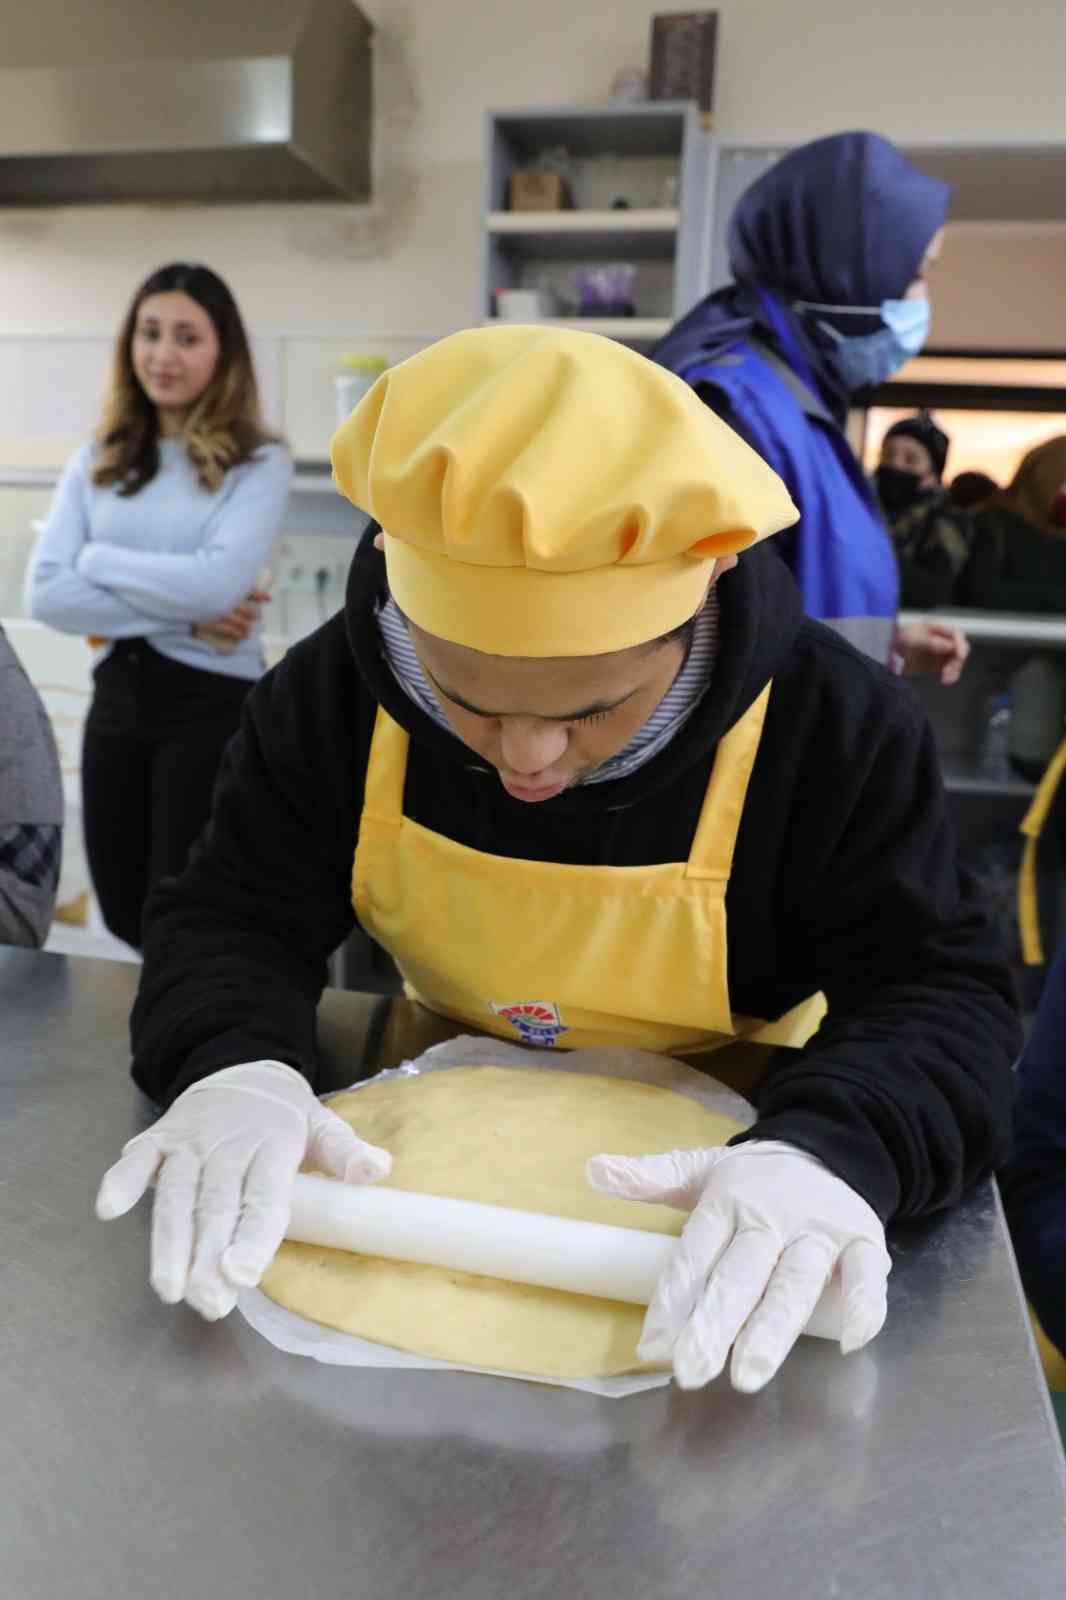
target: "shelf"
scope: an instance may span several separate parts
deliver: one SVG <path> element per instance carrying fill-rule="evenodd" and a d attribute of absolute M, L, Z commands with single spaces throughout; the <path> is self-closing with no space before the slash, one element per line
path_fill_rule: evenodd
<path fill-rule="evenodd" d="M 673 258 L 676 249 L 680 215 L 678 209 L 666 208 L 659 210 L 582 210 L 547 212 L 492 212 L 486 218 L 486 231 L 503 248 L 512 247 L 526 259 L 570 260 L 590 256 L 639 260 Z"/>
<path fill-rule="evenodd" d="M 486 219 L 488 231 L 495 234 L 598 233 L 632 232 L 636 233 L 657 232 L 676 233 L 680 223 L 680 211 L 676 208 L 636 209 L 632 208 L 602 210 L 576 209 L 549 211 L 499 211 L 490 213 Z"/>
<path fill-rule="evenodd" d="M 670 318 L 638 317 L 613 317 L 583 318 L 582 317 L 538 318 L 535 325 L 556 328 L 567 328 L 575 331 L 596 333 L 628 343 L 650 343 L 664 337 L 672 325 Z M 508 326 L 506 320 L 499 318 L 483 318 L 482 326 Z"/>
<path fill-rule="evenodd" d="M 524 158 L 535 157 L 541 150 L 563 144 L 576 157 L 598 156 L 607 151 L 619 155 L 640 157 L 681 155 L 687 119 L 696 114 L 694 105 L 684 101 L 638 102 L 602 106 L 542 107 L 488 113 L 498 133 Z"/>
<path fill-rule="evenodd" d="M 1024 798 L 1031 797 L 1035 790 L 1035 785 L 1017 774 L 1009 772 L 999 777 L 990 777 L 981 770 L 978 758 L 974 755 L 943 753 L 940 757 L 945 786 L 949 793 Z"/>
<path fill-rule="evenodd" d="M 960 628 L 971 641 L 1023 646 L 1042 645 L 1066 648 L 1066 617 L 1055 614 L 1002 613 L 977 609 L 947 608 L 928 611 L 907 611 L 900 614 L 900 624 L 906 624 L 938 620 Z"/>
<path fill-rule="evenodd" d="M 706 120 L 691 101 L 669 101 L 509 109 L 486 113 L 478 317 L 484 318 L 496 308 L 498 291 L 524 288 L 562 291 L 559 279 L 575 267 L 629 262 L 638 268 L 638 285 L 630 297 L 647 315 L 631 318 L 548 317 L 546 324 L 590 331 L 641 347 L 659 340 L 707 291 L 710 201 L 715 145 Z M 504 210 L 510 178 L 550 149 L 562 146 L 575 158 L 573 197 L 584 203 L 567 210 L 520 211 Z M 558 301 L 545 300 L 546 307 L 567 306 L 570 296 L 561 291 Z M 611 202 L 626 193 L 633 205 L 615 209 Z M 677 190 L 662 187 L 667 175 Z"/>

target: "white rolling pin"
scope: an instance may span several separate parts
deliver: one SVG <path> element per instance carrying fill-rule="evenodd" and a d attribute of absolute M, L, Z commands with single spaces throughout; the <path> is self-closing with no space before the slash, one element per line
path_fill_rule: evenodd
<path fill-rule="evenodd" d="M 296 1176 L 287 1238 L 301 1242 L 472 1273 L 601 1298 L 646 1305 L 678 1241 L 662 1234 L 369 1185 L 350 1185 L 310 1173 Z M 805 1331 L 825 1338 L 840 1338 L 839 1290 L 834 1279 L 825 1291 Z"/>

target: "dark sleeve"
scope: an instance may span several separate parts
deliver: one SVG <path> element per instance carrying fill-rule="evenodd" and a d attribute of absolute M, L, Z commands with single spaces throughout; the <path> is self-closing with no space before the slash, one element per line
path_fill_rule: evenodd
<path fill-rule="evenodd" d="M 799 787 L 787 887 L 785 966 L 828 997 L 828 1017 L 802 1052 L 780 1051 L 758 1095 L 759 1121 L 746 1137 L 783 1139 L 815 1155 L 865 1197 L 882 1219 L 914 1217 L 954 1204 L 968 1186 L 1000 1164 L 1006 1155 L 1011 1109 L 1011 1069 L 1020 1041 L 1012 985 L 991 920 L 971 880 L 960 872 L 932 734 L 919 708 L 898 690 L 894 716 L 879 702 L 837 771 L 847 773 L 846 761 L 864 768 L 842 801 L 823 772 L 813 793 Z M 878 711 L 886 721 L 880 733 L 875 725 Z"/>
<path fill-rule="evenodd" d="M 976 531 L 969 561 L 959 581 L 958 598 L 961 604 L 1002 610 L 1043 613 L 1061 612 L 1066 581 L 1066 545 L 1060 538 L 1044 535 L 1023 520 L 992 509 L 975 516 Z"/>
<path fill-rule="evenodd" d="M 965 514 L 949 513 L 940 505 L 915 518 L 904 518 L 891 530 L 900 568 L 901 586 L 901 603 L 904 608 L 926 609 L 950 603 L 954 597 L 958 580 L 969 559 L 970 541 Z"/>
<path fill-rule="evenodd" d="M 725 392 L 715 385 L 704 383 L 695 384 L 695 392 L 707 407 L 723 422 L 755 447 L 745 430 L 743 422 Z"/>
<path fill-rule="evenodd" d="M 52 922 L 60 873 L 64 798 L 58 752 L 52 726 L 41 698 L 0 626 L 0 943 L 36 948 L 45 942 Z"/>
<path fill-rule="evenodd" d="M 257 1059 L 281 1059 L 315 1082 L 317 1064 L 316 1007 L 327 977 L 327 958 L 355 926 L 349 891 L 364 781 L 358 754 L 357 679 L 338 618 L 295 649 L 253 689 L 247 700 L 240 731 L 230 745 L 217 783 L 211 819 L 182 877 L 163 881 L 150 897 L 146 914 L 143 973 L 131 1021 L 134 1080 L 153 1100 L 166 1105 L 189 1084 L 227 1066 Z"/>
<path fill-rule="evenodd" d="M 0 829 L 0 944 L 37 948 L 44 944 L 52 924 L 61 865 L 62 828 L 51 824 L 16 824 Z"/>
<path fill-rule="evenodd" d="M 1017 1074 L 1014 1151 L 1010 1163 L 1001 1176 L 1003 1196 L 1024 1287 L 1050 1340 L 1066 1354 L 1066 950 L 1063 946 L 1048 976 L 1038 1015 Z"/>

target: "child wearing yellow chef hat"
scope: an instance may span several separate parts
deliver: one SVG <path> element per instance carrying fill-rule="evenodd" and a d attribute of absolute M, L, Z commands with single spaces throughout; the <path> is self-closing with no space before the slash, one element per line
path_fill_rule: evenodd
<path fill-rule="evenodd" d="M 358 924 L 391 952 L 411 996 L 459 1028 L 557 1048 L 618 1044 L 685 1056 L 745 1037 L 780 1045 L 758 1093 L 758 1121 L 726 1149 L 593 1162 L 591 1180 L 616 1193 L 691 1208 L 686 1240 L 649 1309 L 641 1354 L 672 1361 L 680 1383 L 698 1386 L 731 1362 L 737 1388 L 760 1388 L 780 1365 L 835 1269 L 845 1290 L 841 1346 L 853 1350 L 875 1335 L 885 1315 L 885 1222 L 948 1205 L 1001 1158 L 1017 1025 L 993 930 L 958 872 L 931 733 L 905 688 L 809 618 L 773 540 L 797 515 L 779 479 L 678 379 L 616 342 L 569 330 L 498 326 L 454 335 L 384 374 L 332 441 L 336 483 L 376 524 L 353 558 L 345 611 L 293 651 L 254 693 L 218 790 L 212 823 L 184 877 L 163 886 L 150 906 L 134 1032 L 136 1082 L 170 1108 L 105 1177 L 98 1209 L 109 1217 L 129 1208 L 153 1178 L 179 1228 L 158 1231 L 152 1278 L 162 1295 L 219 1317 L 266 1268 L 284 1228 L 293 1173 L 307 1154 L 351 1182 L 380 1176 L 388 1161 L 317 1105 L 314 1012 L 329 952 Z M 171 1195 L 167 1168 L 217 1164 L 222 1148 L 233 1166 L 211 1215 Z M 240 1206 L 264 1148 L 274 1152 L 270 1183 Z"/>

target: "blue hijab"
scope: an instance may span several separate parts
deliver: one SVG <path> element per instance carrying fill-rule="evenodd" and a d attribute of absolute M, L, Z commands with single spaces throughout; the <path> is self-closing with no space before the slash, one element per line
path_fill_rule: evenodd
<path fill-rule="evenodd" d="M 733 284 L 710 295 L 679 322 L 651 353 L 654 360 L 683 376 L 686 367 L 715 357 L 755 333 L 804 378 L 813 375 L 824 404 L 843 421 L 849 396 L 835 368 L 832 341 L 817 328 L 815 320 L 790 309 L 795 300 L 854 306 L 878 306 L 886 299 L 901 298 L 917 274 L 930 242 L 947 218 L 950 186 L 917 171 L 891 142 L 870 132 L 836 134 L 807 144 L 785 156 L 742 196 L 731 217 L 728 239 Z M 841 331 L 859 334 L 879 326 L 850 316 Z"/>

